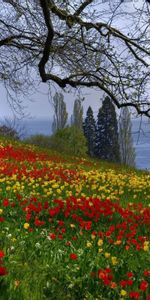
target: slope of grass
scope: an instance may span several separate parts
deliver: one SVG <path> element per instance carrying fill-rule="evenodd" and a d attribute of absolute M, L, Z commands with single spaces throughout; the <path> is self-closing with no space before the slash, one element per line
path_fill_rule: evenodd
<path fill-rule="evenodd" d="M 149 286 L 150 276 L 149 234 L 150 216 L 150 174 L 145 172 L 135 170 L 104 162 L 67 156 L 14 142 L 1 139 L 0 144 L 0 250 L 0 299 L 19 300 L 69 299 L 73 300 L 84 299 L 95 300 L 124 299 L 135 299 L 150 300 L 150 290 Z"/>

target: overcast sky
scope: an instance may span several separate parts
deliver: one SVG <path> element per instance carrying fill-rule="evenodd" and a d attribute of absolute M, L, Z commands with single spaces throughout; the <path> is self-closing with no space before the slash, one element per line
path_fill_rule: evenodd
<path fill-rule="evenodd" d="M 48 95 L 48 89 L 46 85 L 42 84 L 39 88 L 39 92 L 33 93 L 35 94 L 28 97 L 26 97 L 23 101 L 23 102 L 26 107 L 25 112 L 30 115 L 30 117 L 37 119 L 38 118 L 50 118 L 50 120 L 53 116 L 53 108 L 51 104 L 50 103 Z M 81 98 L 82 96 L 86 99 L 83 101 L 84 113 L 85 114 L 88 107 L 90 104 L 96 115 L 101 105 L 101 101 L 103 93 L 99 91 L 95 91 L 90 89 L 84 89 L 82 95 L 81 93 Z M 7 93 L 5 89 L 1 83 L 0 88 L 0 118 L 1 120 L 6 117 L 12 118 L 13 114 L 10 108 L 10 106 L 7 100 Z M 72 113 L 74 101 L 77 97 L 78 95 L 73 93 L 64 93 L 64 99 L 66 103 L 69 115 L 73 114 Z M 58 91 L 62 92 L 62 90 L 58 88 Z"/>

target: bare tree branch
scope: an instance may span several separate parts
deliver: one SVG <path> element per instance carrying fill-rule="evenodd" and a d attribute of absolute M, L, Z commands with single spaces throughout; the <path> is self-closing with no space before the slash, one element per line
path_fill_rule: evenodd
<path fill-rule="evenodd" d="M 92 0 L 85 0 L 79 7 L 74 14 L 74 17 L 79 16 L 88 5 L 94 1 Z"/>
<path fill-rule="evenodd" d="M 149 99 L 150 81 L 150 73 L 149 69 L 150 63 L 149 6 L 149 1 L 146 1 L 139 7 L 130 3 L 135 12 L 129 11 L 125 11 L 124 3 L 120 1 L 119 5 L 112 3 L 112 7 L 97 0 L 80 0 L 63 2 L 58 0 L 43 0 L 35 1 L 31 0 L 25 1 L 15 0 L 0 0 L 0 78 L 9 91 L 15 93 L 26 93 L 30 86 L 34 86 L 39 81 L 55 83 L 62 88 L 69 87 L 84 87 L 95 88 L 108 94 L 112 99 L 117 107 L 130 106 L 135 108 L 139 114 L 150 117 L 150 103 Z"/>
<path fill-rule="evenodd" d="M 135 103 L 130 102 L 124 103 L 120 103 L 110 90 L 105 87 L 102 82 L 94 81 L 89 82 L 81 80 L 72 80 L 72 78 L 73 76 L 67 78 L 61 79 L 55 75 L 51 74 L 47 75 L 47 80 L 51 80 L 56 82 L 61 88 L 65 88 L 68 85 L 72 86 L 74 88 L 80 86 L 85 87 L 89 87 L 89 88 L 93 87 L 97 87 L 101 90 L 102 90 L 108 94 L 118 108 L 124 107 L 128 106 L 133 107 L 137 110 L 138 114 L 140 115 L 144 114 L 145 116 L 150 117 L 150 108 L 149 108 L 146 110 L 142 110 L 139 105 L 139 103 L 133 102 Z M 143 105 L 147 104 L 146 102 L 144 103 L 141 104 Z"/>
<path fill-rule="evenodd" d="M 45 71 L 45 66 L 49 58 L 50 51 L 50 47 L 54 36 L 54 32 L 50 17 L 50 15 L 48 7 L 47 0 L 40 0 L 40 4 L 43 11 L 43 13 L 45 21 L 48 31 L 47 38 L 46 40 L 42 58 L 39 64 L 39 69 L 40 75 L 42 79 L 43 82 L 45 82 L 47 81 L 47 77 Z"/>

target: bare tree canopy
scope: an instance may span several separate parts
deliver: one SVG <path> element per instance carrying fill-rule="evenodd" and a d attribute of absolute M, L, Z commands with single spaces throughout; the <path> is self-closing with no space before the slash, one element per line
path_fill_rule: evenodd
<path fill-rule="evenodd" d="M 104 91 L 111 98 L 118 108 L 128 106 L 136 108 L 138 114 L 145 115 L 150 117 L 150 103 L 149 99 L 150 79 L 150 5 L 148 0 L 141 0 L 128 4 L 126 0 L 66 0 L 62 1 L 58 0 L 0 0 L 0 78 L 14 90 L 18 90 L 22 85 L 25 86 L 33 82 L 33 78 L 40 76 L 43 82 L 54 82 L 63 89 L 69 86 L 74 88 L 79 87 L 86 87 L 93 88 Z"/>

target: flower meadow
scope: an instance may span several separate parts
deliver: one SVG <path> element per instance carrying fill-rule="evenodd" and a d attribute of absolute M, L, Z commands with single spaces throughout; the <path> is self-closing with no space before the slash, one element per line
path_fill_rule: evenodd
<path fill-rule="evenodd" d="M 124 300 L 133 299 L 150 300 L 150 264 L 149 241 L 150 219 L 150 174 L 145 172 L 133 170 L 95 160 L 64 156 L 53 152 L 41 150 L 35 147 L 15 142 L 0 140 L 0 299 L 11 300 L 24 299 L 22 300 L 67 299 L 76 300 L 80 299 L 97 300 Z"/>

